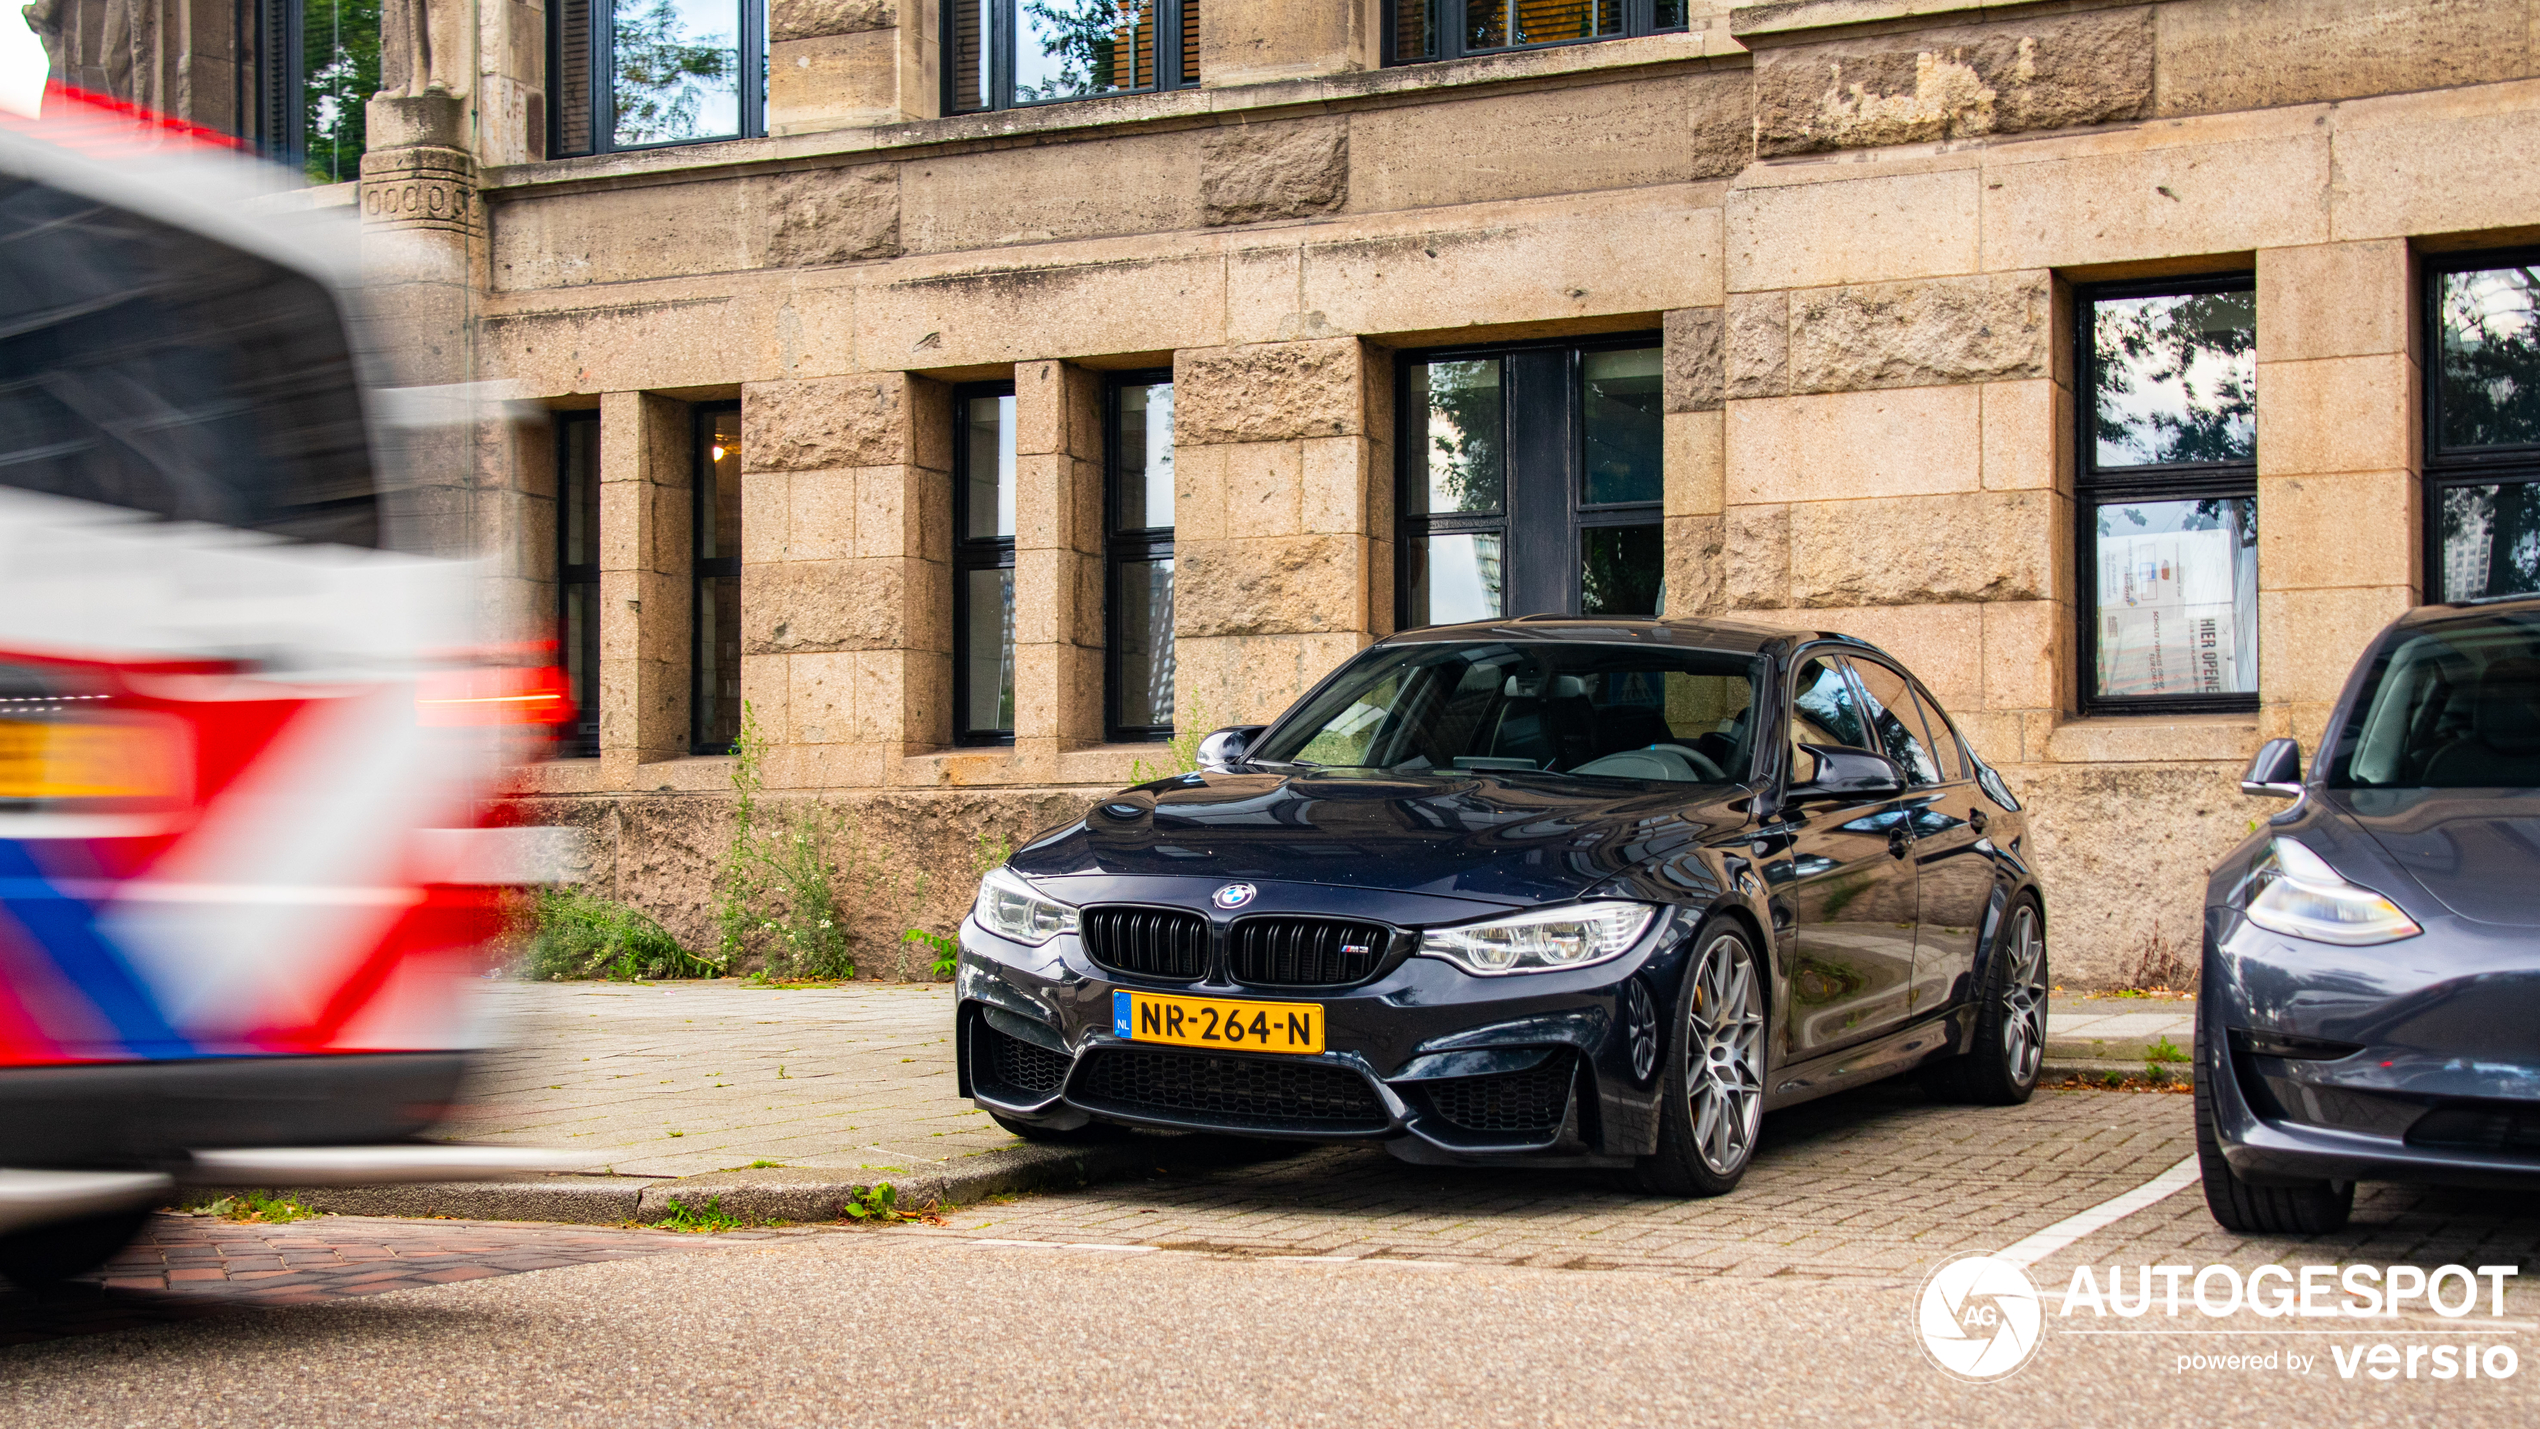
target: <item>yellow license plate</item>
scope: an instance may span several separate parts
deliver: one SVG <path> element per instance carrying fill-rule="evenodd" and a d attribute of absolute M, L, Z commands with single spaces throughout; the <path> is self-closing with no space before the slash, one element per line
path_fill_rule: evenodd
<path fill-rule="evenodd" d="M 164 799 L 182 795 L 183 748 L 172 730 L 155 720 L 141 719 L 130 722 L 66 722 L 0 720 L 0 800 L 105 799 Z"/>
<path fill-rule="evenodd" d="M 1320 1004 L 1297 1002 L 1257 1002 L 1183 997 L 1115 990 L 1113 1002 L 1115 1036 L 1132 1041 L 1218 1049 L 1263 1052 L 1311 1054 L 1324 1051 L 1324 1010 Z"/>

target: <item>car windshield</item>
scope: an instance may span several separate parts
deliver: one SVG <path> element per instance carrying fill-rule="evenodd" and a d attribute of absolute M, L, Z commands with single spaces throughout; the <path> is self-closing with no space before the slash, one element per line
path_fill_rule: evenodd
<path fill-rule="evenodd" d="M 1616 644 L 1527 642 L 1415 644 L 1370 651 L 1293 717 L 1281 722 L 1247 758 L 1257 764 L 1382 770 L 1396 774 L 1459 770 L 1525 771 L 1690 783 L 1732 782 L 1746 777 L 1760 662 L 1751 656 Z"/>
<path fill-rule="evenodd" d="M 2326 783 L 2332 788 L 2540 788 L 2540 611 L 2496 611 L 2427 625 L 2399 633 L 2379 654 L 2339 736 Z"/>

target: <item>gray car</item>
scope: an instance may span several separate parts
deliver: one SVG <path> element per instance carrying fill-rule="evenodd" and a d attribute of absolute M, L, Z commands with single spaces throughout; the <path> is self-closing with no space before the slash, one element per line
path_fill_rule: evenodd
<path fill-rule="evenodd" d="M 2359 663 L 2329 721 L 2325 748 L 2306 778 L 2293 740 L 2269 740 L 2247 773 L 2244 791 L 2293 800 L 2216 867 L 2208 886 L 2196 1094 L 2198 1145 L 2208 1206 L 2225 1229 L 2255 1233 L 2320 1233 L 2345 1224 L 2358 1180 L 2525 1187 L 2540 1185 L 2540 598 L 2419 608 L 2381 632 Z"/>

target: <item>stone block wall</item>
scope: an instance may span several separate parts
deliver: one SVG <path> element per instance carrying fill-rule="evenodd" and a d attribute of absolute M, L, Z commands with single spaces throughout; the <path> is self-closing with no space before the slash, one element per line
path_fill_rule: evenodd
<path fill-rule="evenodd" d="M 1209 726 L 1266 719 L 1394 621 L 1397 354 L 1433 346 L 1654 331 L 1663 341 L 1664 555 L 1670 609 L 1860 634 L 1909 662 L 2028 801 L 2067 984 L 2149 977 L 2192 955 L 2203 870 L 2256 816 L 2233 780 L 2262 735 L 2291 732 L 2312 749 L 2349 663 L 2375 628 L 2423 595 L 2418 254 L 2540 235 L 2540 63 L 2523 5 L 2464 0 L 2201 0 L 2028 6 L 1888 0 L 1701 6 L 1689 33 L 1389 70 L 1369 48 L 1373 7 L 1214 8 L 1205 89 L 954 118 L 931 117 L 933 7 L 890 0 L 800 0 L 774 15 L 776 140 L 488 170 L 473 361 L 530 399 L 603 408 L 612 501 L 632 543 L 604 579 L 613 642 L 603 758 L 525 772 L 524 797 L 611 826 L 613 886 L 684 918 L 729 762 L 681 753 L 668 704 L 685 670 L 651 624 L 682 607 L 684 404 L 738 395 L 745 420 L 744 688 L 771 738 L 770 787 L 862 809 L 908 867 L 955 868 L 977 827 L 1061 819 L 1161 752 L 1102 741 L 1102 391 L 1109 372 L 1170 367 L 1176 386 L 1178 708 Z M 2080 716 L 2074 285 L 2169 274 L 2253 270 L 2258 287 L 2261 693 L 2254 715 Z M 950 386 L 1009 377 L 1018 390 L 1017 731 L 1012 748 L 950 748 Z M 485 440 L 479 526 L 538 543 L 552 478 L 523 444 Z M 538 563 L 521 561 L 506 600 L 537 603 Z"/>

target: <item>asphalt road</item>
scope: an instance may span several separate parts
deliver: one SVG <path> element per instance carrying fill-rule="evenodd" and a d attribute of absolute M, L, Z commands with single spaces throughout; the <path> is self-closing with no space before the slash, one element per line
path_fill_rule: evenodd
<path fill-rule="evenodd" d="M 2534 1419 L 2540 1288 L 2509 1281 L 2504 1314 L 2341 1321 L 2057 1317 L 2053 1308 L 2075 1266 L 2331 1264 L 2540 1265 L 2540 1216 L 2512 1197 L 2370 1188 L 2348 1233 L 2315 1241 L 2240 1241 L 2218 1235 L 2174 1167 L 2185 1098 L 2074 1092 L 2007 1112 L 1934 1106 L 1886 1089 L 1781 1117 L 1746 1189 L 1716 1202 L 1667 1202 L 1593 1176 L 1438 1171 L 1349 1151 L 1198 1170 L 957 1211 L 943 1227 L 802 1228 L 723 1235 L 328 1218 L 269 1228 L 168 1217 L 103 1286 L 0 1301 L 0 1338 L 57 1337 L 0 1350 L 0 1425 L 191 1424 L 1705 1424 L 2518 1424 Z M 1930 1269 L 1960 1255 L 2020 1246 L 2048 1307 L 2034 1355 L 2007 1380 L 1968 1386 L 1944 1375 L 1923 1352 L 1913 1315 Z M 2513 1378 L 2374 1378 L 2335 1364 L 2380 1343 L 2510 1350 Z M 2091 1211 L 2148 1183 L 2186 1187 L 2097 1225 Z M 2196 1366 L 2197 1356 L 2254 1356 L 2254 1367 Z"/>

